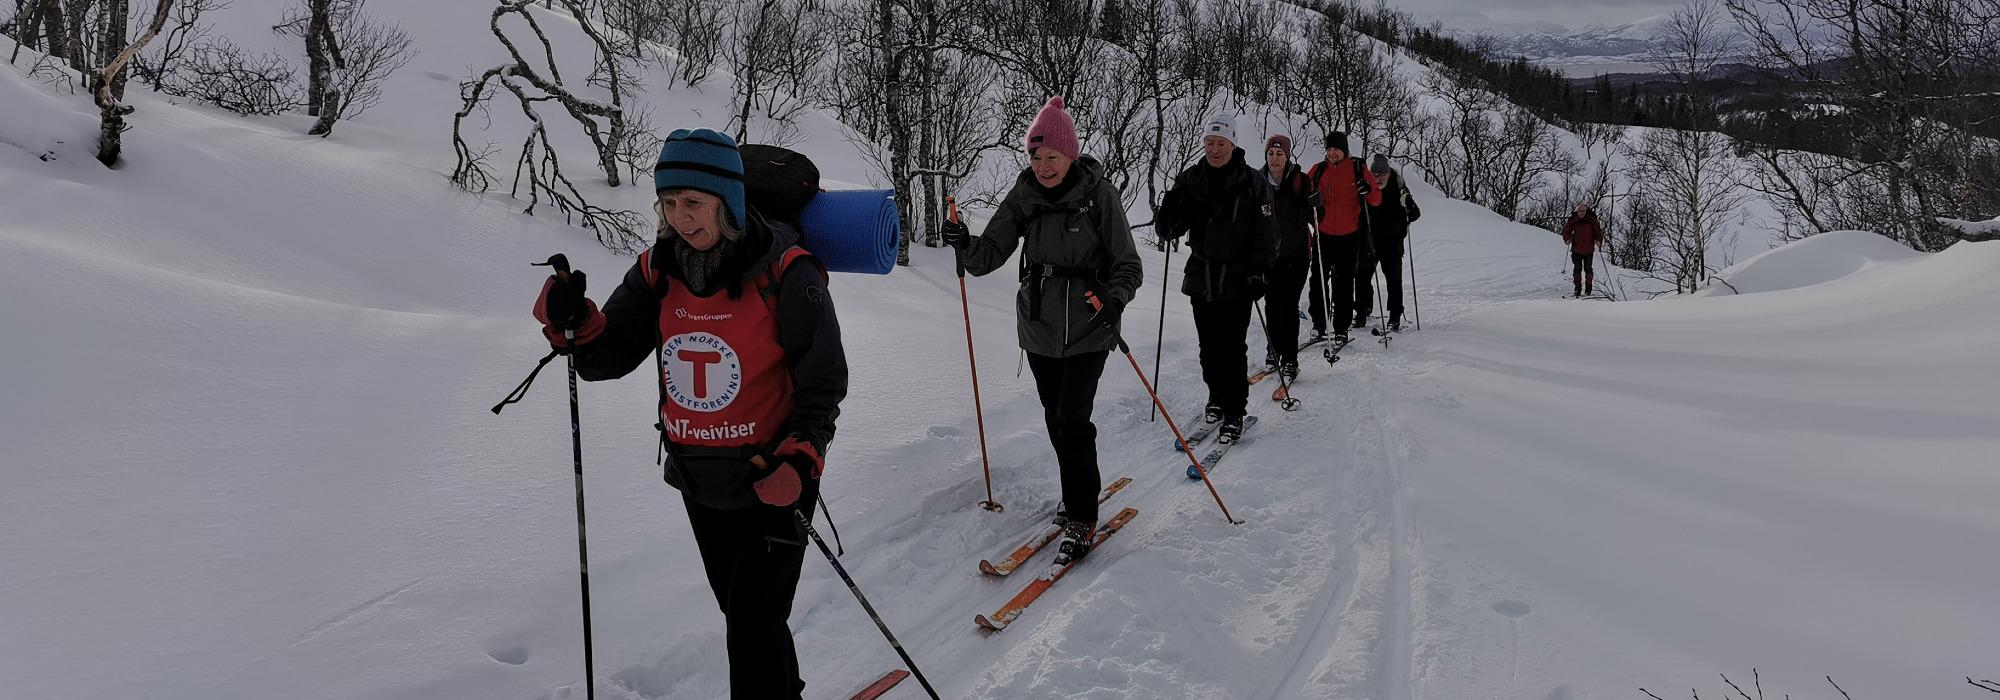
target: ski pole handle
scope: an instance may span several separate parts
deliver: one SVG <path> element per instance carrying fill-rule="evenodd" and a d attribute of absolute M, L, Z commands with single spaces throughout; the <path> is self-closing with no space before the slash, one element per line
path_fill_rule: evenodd
<path fill-rule="evenodd" d="M 557 253 L 550 256 L 545 263 L 531 263 L 532 266 L 552 267 L 557 279 L 567 284 L 571 270 L 569 262 L 564 254 Z"/>
<path fill-rule="evenodd" d="M 955 195 L 945 195 L 945 201 L 947 208 L 947 220 L 954 224 L 961 223 L 958 209 L 955 202 Z M 965 275 L 965 266 L 963 260 L 963 251 L 954 246 L 954 254 L 956 274 L 962 279 Z"/>

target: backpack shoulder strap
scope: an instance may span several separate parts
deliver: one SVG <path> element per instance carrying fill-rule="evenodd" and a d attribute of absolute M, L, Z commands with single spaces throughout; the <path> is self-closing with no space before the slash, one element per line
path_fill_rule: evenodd
<path fill-rule="evenodd" d="M 664 298 L 667 292 L 660 283 L 659 276 L 659 271 L 653 260 L 653 254 L 656 248 L 649 248 L 640 254 L 638 261 L 644 279 L 649 289 L 654 290 L 656 298 Z"/>
<path fill-rule="evenodd" d="M 807 259 L 819 264 L 812 254 L 801 247 L 795 245 L 790 247 L 778 256 L 767 270 L 756 278 L 756 285 L 759 296 L 765 303 L 768 309 L 775 315 L 777 310 L 778 296 L 783 278 L 791 265 L 798 260 Z M 822 265 L 822 277 L 824 277 L 824 270 Z"/>

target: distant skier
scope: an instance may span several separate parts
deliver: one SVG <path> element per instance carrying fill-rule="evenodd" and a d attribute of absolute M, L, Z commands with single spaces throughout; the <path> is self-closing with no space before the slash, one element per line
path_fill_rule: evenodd
<path fill-rule="evenodd" d="M 1383 276 L 1386 307 L 1388 314 L 1387 329 L 1399 332 L 1404 309 L 1402 283 L 1403 270 L 1401 265 L 1410 224 L 1421 218 L 1421 212 L 1400 173 L 1392 168 L 1387 155 L 1376 154 L 1372 160 L 1370 169 L 1381 187 L 1381 203 L 1370 207 L 1373 248 Z M 1364 309 L 1369 303 L 1363 302 Z"/>
<path fill-rule="evenodd" d="M 1274 134 L 1265 142 L 1265 167 L 1261 172 L 1274 191 L 1274 211 L 1278 241 L 1278 254 L 1269 276 L 1270 290 L 1266 297 L 1266 366 L 1278 368 L 1281 378 L 1288 384 L 1297 378 L 1298 366 L 1300 296 L 1307 281 L 1311 256 L 1316 248 L 1313 233 L 1313 219 L 1321 201 L 1321 195 L 1292 157 L 1292 141 L 1286 134 Z"/>
<path fill-rule="evenodd" d="M 1348 138 L 1345 133 L 1333 131 L 1326 134 L 1325 160 L 1314 166 L 1309 175 L 1322 196 L 1323 210 L 1317 226 L 1321 251 L 1321 264 L 1328 283 L 1314 285 L 1311 301 L 1311 314 L 1315 337 L 1323 335 L 1328 328 L 1328 301 L 1320 290 L 1330 288 L 1332 312 L 1331 329 L 1337 341 L 1345 341 L 1348 327 L 1358 328 L 1365 325 L 1368 312 L 1365 307 L 1356 308 L 1356 288 L 1368 285 L 1369 269 L 1363 265 L 1369 258 L 1370 241 L 1364 230 L 1369 220 L 1363 206 L 1379 205 L 1382 201 L 1381 190 L 1360 159 L 1347 155 Z"/>
<path fill-rule="evenodd" d="M 1204 412 L 1205 422 L 1219 423 L 1217 441 L 1226 444 L 1240 440 L 1247 411 L 1248 385 L 1244 378 L 1248 359 L 1247 335 L 1253 302 L 1268 291 L 1268 275 L 1277 255 L 1277 222 L 1274 215 L 1273 189 L 1267 177 L 1246 163 L 1244 150 L 1236 146 L 1235 117 L 1220 113 L 1210 119 L 1201 132 L 1205 158 L 1178 175 L 1157 214 L 1160 234 L 1170 239 L 1188 236 L 1191 254 L 1184 270 L 1183 294 L 1189 295 L 1197 332 L 1202 372 L 1209 396 Z"/>
<path fill-rule="evenodd" d="M 974 238 L 963 223 L 947 222 L 942 229 L 943 241 L 957 249 L 968 273 L 982 276 L 1000 268 L 1021 247 L 1021 286 L 1016 299 L 1018 336 L 1032 370 L 1061 473 L 1063 539 L 1058 550 L 1058 562 L 1072 561 L 1088 553 L 1098 518 L 1096 498 L 1101 486 L 1092 413 L 1098 385 L 1109 352 L 1117 346 L 1122 311 L 1135 296 L 1145 273 L 1127 222 L 1121 195 L 1096 159 L 1081 154 L 1076 130 L 1061 97 L 1054 97 L 1039 111 L 1024 141 L 1032 165 L 1021 173 L 982 234 Z"/>
<path fill-rule="evenodd" d="M 1594 294 L 1594 277 L 1593 264 L 1595 248 L 1606 240 L 1605 232 L 1597 216 L 1588 204 L 1579 204 L 1561 231 L 1564 242 L 1568 245 L 1571 255 L 1574 296 L 1579 297 Z"/>
<path fill-rule="evenodd" d="M 587 382 L 622 378 L 661 351 L 659 415 L 667 454 L 665 481 L 680 490 L 711 589 L 725 617 L 731 698 L 800 698 L 804 686 L 788 622 L 806 547 L 792 511 L 811 517 L 825 455 L 847 387 L 848 369 L 824 267 L 797 245 L 798 233 L 747 208 L 741 156 L 732 138 L 708 129 L 682 130 L 667 137 L 655 173 L 660 238 L 628 271 L 601 310 L 585 296 L 587 276 L 578 270 L 566 282 L 550 276 L 533 311 L 551 344 L 564 349 L 563 328 L 576 330 L 575 370 Z"/>

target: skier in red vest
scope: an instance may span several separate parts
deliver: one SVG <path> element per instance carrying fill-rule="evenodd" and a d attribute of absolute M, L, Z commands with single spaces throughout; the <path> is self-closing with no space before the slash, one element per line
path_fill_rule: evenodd
<path fill-rule="evenodd" d="M 1356 287 L 1369 285 L 1368 275 L 1372 265 L 1372 245 L 1366 229 L 1368 221 L 1364 206 L 1379 206 L 1382 202 L 1381 188 L 1361 160 L 1348 154 L 1348 136 L 1342 132 L 1327 132 L 1325 160 L 1314 166 L 1309 175 L 1320 193 L 1324 209 L 1318 223 L 1321 263 L 1328 280 L 1323 284 L 1315 284 L 1311 296 L 1311 316 L 1315 340 L 1328 330 L 1326 288 L 1330 287 L 1332 311 L 1331 328 L 1337 342 L 1345 342 L 1348 327 L 1359 328 L 1366 324 L 1368 309 L 1355 307 Z"/>
<path fill-rule="evenodd" d="M 747 207 L 743 163 L 734 140 L 712 129 L 673 131 L 663 146 L 655 173 L 660 237 L 635 263 L 601 310 L 585 296 L 586 276 L 580 271 L 547 281 L 533 312 L 551 343 L 565 349 L 564 329 L 575 330 L 577 376 L 589 381 L 623 378 L 659 350 L 660 416 L 667 453 L 665 481 L 680 491 L 709 582 L 724 616 L 732 698 L 800 698 L 804 686 L 788 622 L 806 547 L 793 510 L 810 519 L 840 403 L 847 393 L 848 370 L 824 267 L 798 246 L 799 233 Z"/>

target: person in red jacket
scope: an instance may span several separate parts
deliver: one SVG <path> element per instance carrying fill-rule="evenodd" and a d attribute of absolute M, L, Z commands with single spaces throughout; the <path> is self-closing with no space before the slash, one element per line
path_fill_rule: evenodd
<path fill-rule="evenodd" d="M 1575 212 L 1562 229 L 1561 234 L 1571 253 L 1573 272 L 1574 296 L 1579 297 L 1594 293 L 1593 259 L 1596 246 L 1605 241 L 1605 230 L 1589 204 L 1579 204 Z"/>
<path fill-rule="evenodd" d="M 1328 328 L 1326 288 L 1331 285 L 1332 330 L 1337 342 L 1345 341 L 1349 327 L 1359 328 L 1366 324 L 1367 310 L 1354 308 L 1356 283 L 1366 285 L 1364 261 L 1368 260 L 1371 242 L 1366 230 L 1368 222 L 1364 206 L 1379 206 L 1382 202 L 1381 187 L 1359 158 L 1352 157 L 1347 153 L 1348 137 L 1344 132 L 1331 131 L 1325 137 L 1325 160 L 1314 166 L 1309 176 L 1320 194 L 1323 208 L 1317 224 L 1321 268 L 1329 279 L 1315 278 L 1310 304 L 1315 341 L 1324 335 Z"/>

